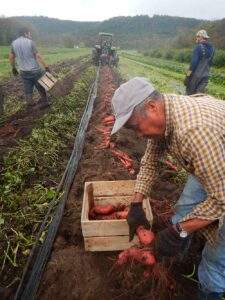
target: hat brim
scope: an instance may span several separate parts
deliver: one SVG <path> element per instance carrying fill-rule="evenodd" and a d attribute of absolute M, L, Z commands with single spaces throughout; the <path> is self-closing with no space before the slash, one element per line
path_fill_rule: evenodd
<path fill-rule="evenodd" d="M 133 112 L 133 110 L 132 110 L 124 116 L 116 119 L 114 125 L 112 129 L 111 134 L 112 135 L 114 134 L 122 128 L 130 118 Z"/>
<path fill-rule="evenodd" d="M 206 35 L 207 36 L 200 35 L 196 35 L 196 37 L 202 37 L 200 38 L 210 39 L 210 36 Z"/>

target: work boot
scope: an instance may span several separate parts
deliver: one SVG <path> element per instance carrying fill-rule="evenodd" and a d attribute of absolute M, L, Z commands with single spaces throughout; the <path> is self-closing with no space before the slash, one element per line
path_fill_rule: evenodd
<path fill-rule="evenodd" d="M 223 293 L 220 293 L 208 291 L 203 289 L 199 286 L 198 293 L 198 298 L 196 299 L 201 300 L 222 300 L 223 296 Z"/>

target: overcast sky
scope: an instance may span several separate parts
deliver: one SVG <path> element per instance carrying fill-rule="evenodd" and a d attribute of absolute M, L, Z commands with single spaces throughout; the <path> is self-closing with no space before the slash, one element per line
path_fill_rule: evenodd
<path fill-rule="evenodd" d="M 64 19 L 87 21 L 101 21 L 116 16 L 126 16 L 128 15 L 147 14 L 151 16 L 154 14 L 164 14 L 174 16 L 181 16 L 198 18 L 203 19 L 218 19 L 225 18 L 225 0 L 109 0 L 111 1 L 103 0 L 40 0 L 36 1 L 28 0 L 12 0 L 8 2 L 3 0 L 1 0 L 0 11 L 0 15 L 10 16 L 33 15 L 39 16 L 40 15 L 57 18 Z"/>

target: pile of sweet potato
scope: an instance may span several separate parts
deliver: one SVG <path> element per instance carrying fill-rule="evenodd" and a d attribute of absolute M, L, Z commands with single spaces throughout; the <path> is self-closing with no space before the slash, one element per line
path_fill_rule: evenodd
<path fill-rule="evenodd" d="M 129 211 L 129 207 L 125 205 L 119 204 L 118 206 L 114 206 L 110 204 L 106 204 L 108 205 L 94 205 L 90 210 L 89 215 L 89 219 L 94 220 L 108 220 L 125 219 L 127 218 Z M 143 226 L 139 226 L 136 233 L 138 237 L 141 244 L 144 245 L 149 245 L 154 239 L 154 235 L 152 231 L 150 230 L 146 230 Z"/>
<path fill-rule="evenodd" d="M 120 253 L 116 261 L 116 266 L 121 266 L 126 264 L 129 262 L 135 261 L 141 264 L 146 267 L 152 267 L 156 263 L 156 259 L 149 249 L 138 248 L 136 247 L 132 247 L 125 250 Z M 107 220 L 126 219 L 128 215 L 129 211 L 129 207 L 125 205 L 114 206 L 110 204 L 105 205 L 96 205 L 92 207 L 89 213 L 89 218 L 93 220 Z M 143 226 L 139 226 L 136 232 L 141 246 L 148 246 L 152 243 L 155 238 L 154 233 L 150 230 L 145 229 Z M 146 278 L 149 273 L 149 271 L 145 270 L 144 275 Z"/>
<path fill-rule="evenodd" d="M 92 207 L 89 213 L 89 218 L 93 220 L 109 220 L 122 219 L 126 219 L 128 214 L 129 208 L 124 205 L 112 206 L 114 205 L 108 204 L 106 205 L 96 205 Z"/>

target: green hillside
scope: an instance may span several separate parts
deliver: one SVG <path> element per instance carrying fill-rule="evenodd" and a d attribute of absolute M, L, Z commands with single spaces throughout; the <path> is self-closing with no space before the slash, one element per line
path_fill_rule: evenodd
<path fill-rule="evenodd" d="M 36 40 L 45 45 L 59 45 L 71 47 L 75 44 L 83 43 L 87 46 L 92 46 L 96 39 L 99 31 L 104 31 L 114 33 L 117 45 L 123 48 L 134 48 L 139 49 L 157 47 L 165 45 L 188 47 L 193 43 L 193 34 L 199 29 L 203 27 L 208 29 L 216 46 L 225 49 L 225 37 L 223 33 L 225 30 L 225 19 L 217 21 L 206 21 L 189 18 L 165 16 L 160 16 L 156 15 L 152 17 L 145 15 L 130 17 L 116 17 L 100 22 L 82 22 L 56 19 L 45 17 L 22 17 L 4 18 L 0 19 L 0 44 L 4 45 L 9 43 L 16 36 L 17 28 L 25 24 L 31 28 Z"/>

